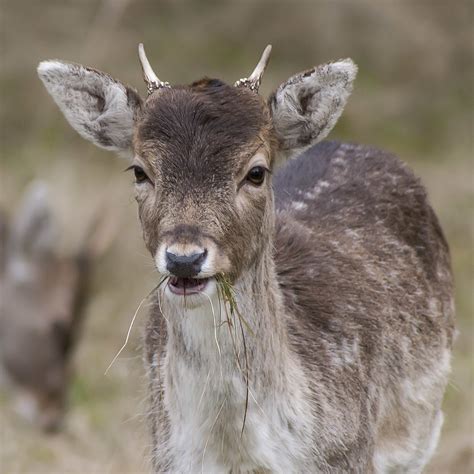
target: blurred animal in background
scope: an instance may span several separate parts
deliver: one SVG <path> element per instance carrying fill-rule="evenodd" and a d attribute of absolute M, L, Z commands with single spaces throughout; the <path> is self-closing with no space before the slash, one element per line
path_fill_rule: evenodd
<path fill-rule="evenodd" d="M 111 241 L 111 234 L 102 226 L 97 226 L 97 217 L 90 222 L 79 246 L 72 254 L 63 255 L 60 250 L 61 231 L 49 199 L 47 185 L 41 182 L 33 182 L 27 190 L 17 212 L 9 219 L 5 212 L 1 212 L 0 223 L 1 238 L 0 307 L 0 364 L 4 382 L 15 387 L 18 391 L 16 407 L 20 413 L 49 433 L 60 428 L 67 403 L 67 390 L 71 377 L 71 357 L 73 348 L 77 342 L 87 296 L 88 282 L 93 261 L 106 250 Z"/>

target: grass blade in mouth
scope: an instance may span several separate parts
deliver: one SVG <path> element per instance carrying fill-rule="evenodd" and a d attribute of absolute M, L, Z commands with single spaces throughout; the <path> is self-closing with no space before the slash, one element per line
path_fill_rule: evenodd
<path fill-rule="evenodd" d="M 142 299 L 133 316 L 127 333 L 126 338 L 124 343 L 110 363 L 105 371 L 104 375 L 108 375 L 107 374 L 109 370 L 125 348 L 128 343 L 132 328 L 135 320 L 144 302 L 169 278 L 168 276 L 164 276 L 156 286 Z"/>
<path fill-rule="evenodd" d="M 216 277 L 218 292 L 219 295 L 222 291 L 222 295 L 224 300 L 224 306 L 227 312 L 226 302 L 229 304 L 231 316 L 237 315 L 239 322 L 242 338 L 242 342 L 244 351 L 245 369 L 245 373 L 240 363 L 239 356 L 236 350 L 235 343 L 231 330 L 231 322 L 228 318 L 229 325 L 229 329 L 236 357 L 237 364 L 240 371 L 244 377 L 246 386 L 246 392 L 244 413 L 241 432 L 241 438 L 243 435 L 247 416 L 249 401 L 249 369 L 247 348 L 243 324 L 245 325 L 248 332 L 253 336 L 255 336 L 249 324 L 243 317 L 238 309 L 234 288 L 225 276 L 224 274 L 217 274 Z"/>
<path fill-rule="evenodd" d="M 224 298 L 224 302 L 226 302 L 229 304 L 231 315 L 236 314 L 241 322 L 244 324 L 248 332 L 253 336 L 255 335 L 251 327 L 239 311 L 235 295 L 235 291 L 232 285 L 228 280 L 224 274 L 220 273 L 216 275 L 216 280 L 221 289 Z"/>

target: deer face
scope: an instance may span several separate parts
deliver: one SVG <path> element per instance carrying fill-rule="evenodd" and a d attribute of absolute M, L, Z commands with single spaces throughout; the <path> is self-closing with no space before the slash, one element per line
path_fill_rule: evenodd
<path fill-rule="evenodd" d="M 174 295 L 191 294 L 200 291 L 207 285 L 208 279 L 219 273 L 224 273 L 234 280 L 254 261 L 268 240 L 263 237 L 271 231 L 272 193 L 269 173 L 272 166 L 272 139 L 269 112 L 262 100 L 250 91 L 229 86 L 218 80 L 203 80 L 187 88 L 159 90 L 149 98 L 137 123 L 132 167 L 135 173 L 135 187 L 145 242 L 154 259 L 160 273 L 171 276 L 169 288 Z"/>
<path fill-rule="evenodd" d="M 159 272 L 170 277 L 167 291 L 171 297 L 200 293 L 211 285 L 216 274 L 223 273 L 234 281 L 246 270 L 260 261 L 263 249 L 271 242 L 273 218 L 273 200 L 271 184 L 271 172 L 280 161 L 306 149 L 327 135 L 341 114 L 352 87 L 357 67 L 349 60 L 326 64 L 294 76 L 280 86 L 266 104 L 256 93 L 271 50 L 268 46 L 252 75 L 230 86 L 218 80 L 204 79 L 186 87 L 172 87 L 160 81 L 152 70 L 140 45 L 139 53 L 149 96 L 144 103 L 136 92 L 106 74 L 81 66 L 55 61 L 42 62 L 38 69 L 40 78 L 73 127 L 83 136 L 103 148 L 125 152 L 133 156 L 132 166 L 136 180 L 135 187 L 145 242 L 154 259 Z"/>

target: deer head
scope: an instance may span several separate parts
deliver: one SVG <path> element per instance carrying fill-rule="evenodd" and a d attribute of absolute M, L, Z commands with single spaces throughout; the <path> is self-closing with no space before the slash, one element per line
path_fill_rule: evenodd
<path fill-rule="evenodd" d="M 46 431 L 53 431 L 59 427 L 65 409 L 67 389 L 71 373 L 70 362 L 71 352 L 77 337 L 82 316 L 88 272 L 91 263 L 106 247 L 100 246 L 95 232 L 88 231 L 77 251 L 68 255 L 62 255 L 58 249 L 60 234 L 58 223 L 49 203 L 47 186 L 37 181 L 29 187 L 18 210 L 8 222 L 5 216 L 2 220 L 3 226 L 1 245 L 3 258 L 0 274 L 0 362 L 9 378 L 20 390 L 22 403 L 21 412 Z"/>
<path fill-rule="evenodd" d="M 186 86 L 171 86 L 156 77 L 140 44 L 139 53 L 148 92 L 147 98 L 143 101 L 136 91 L 104 73 L 79 65 L 56 61 L 43 61 L 38 68 L 39 76 L 71 125 L 85 138 L 103 148 L 129 154 L 132 158 L 131 168 L 135 175 L 135 189 L 144 238 L 160 273 L 170 276 L 168 296 L 177 300 L 184 294 L 189 296 L 187 304 L 201 304 L 200 291 L 215 292 L 214 276 L 225 273 L 232 282 L 260 262 L 270 246 L 273 227 L 273 195 L 270 174 L 280 162 L 300 152 L 326 137 L 341 114 L 351 90 L 357 68 L 350 59 L 325 64 L 296 75 L 284 83 L 265 101 L 257 92 L 271 50 L 268 46 L 252 75 L 229 85 L 220 80 L 205 78 Z"/>

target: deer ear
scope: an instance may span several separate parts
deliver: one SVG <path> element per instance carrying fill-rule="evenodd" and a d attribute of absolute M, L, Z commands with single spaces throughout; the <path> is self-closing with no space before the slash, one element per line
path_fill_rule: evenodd
<path fill-rule="evenodd" d="M 54 253 L 58 238 L 58 226 L 49 203 L 48 196 L 48 190 L 45 184 L 41 182 L 34 182 L 27 190 L 19 209 L 13 220 L 10 238 L 12 257 L 30 258 L 45 257 Z"/>
<path fill-rule="evenodd" d="M 307 148 L 325 138 L 334 126 L 341 114 L 352 90 L 352 84 L 357 74 L 357 67 L 350 58 L 335 62 L 324 64 L 294 76 L 280 86 L 270 97 L 269 102 L 273 123 L 280 145 L 280 154 L 284 158 L 301 153 Z"/>
<path fill-rule="evenodd" d="M 132 147 L 132 142 L 134 119 L 142 104 L 141 98 L 135 90 L 121 83 L 105 73 L 78 65 L 54 60 L 41 62 L 38 67 L 38 75 L 72 127 L 84 138 L 105 149 L 116 151 L 130 151 Z"/>

